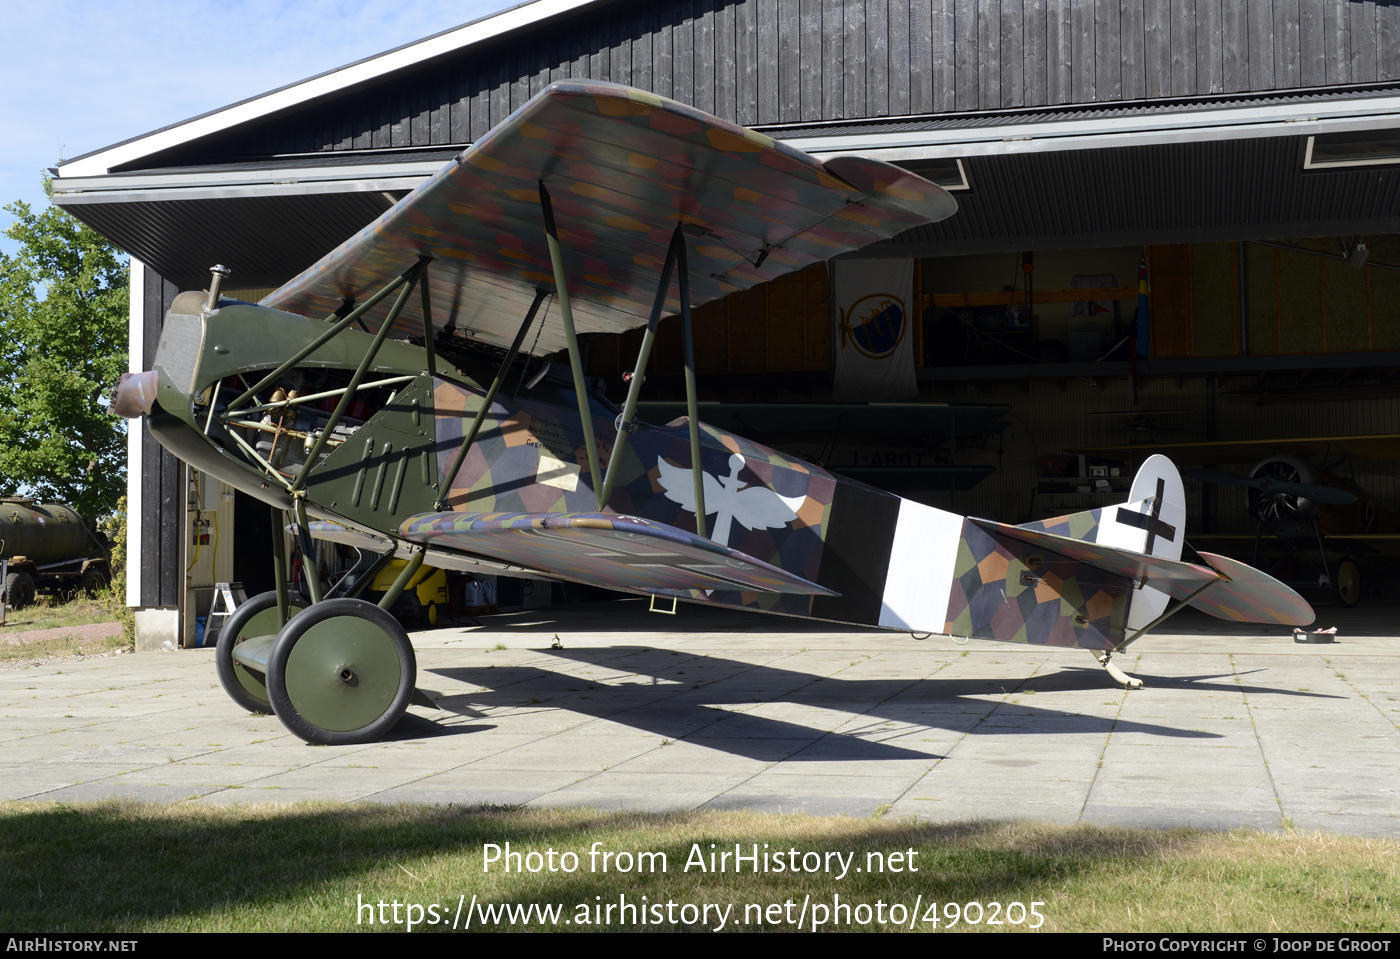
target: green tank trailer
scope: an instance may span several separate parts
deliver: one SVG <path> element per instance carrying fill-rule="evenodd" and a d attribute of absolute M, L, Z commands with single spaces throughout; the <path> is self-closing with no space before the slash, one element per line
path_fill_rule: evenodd
<path fill-rule="evenodd" d="M 93 594 L 104 588 L 111 579 L 110 557 L 105 544 L 71 508 L 57 504 L 41 504 L 31 499 L 19 497 L 0 497 L 0 560 L 9 561 L 3 584 L 3 600 L 8 609 L 22 608 L 32 603 L 39 588 L 60 592 L 86 591 Z"/>

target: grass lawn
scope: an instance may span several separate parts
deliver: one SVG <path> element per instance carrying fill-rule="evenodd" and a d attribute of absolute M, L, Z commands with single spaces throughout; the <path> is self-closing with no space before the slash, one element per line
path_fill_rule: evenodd
<path fill-rule="evenodd" d="M 21 609 L 7 609 L 4 626 L 0 628 L 0 661 L 35 660 L 105 653 L 132 646 L 134 635 L 130 611 L 125 606 L 124 599 L 110 590 L 96 597 L 80 596 L 67 600 L 51 595 L 41 595 L 35 603 Z M 114 634 L 94 627 L 114 623 L 120 624 L 122 628 Z M 54 630 L 72 630 L 54 634 Z"/>
<path fill-rule="evenodd" d="M 227 808 L 122 802 L 80 805 L 0 803 L 0 907 L 10 931 L 338 931 L 452 928 L 466 914 L 473 929 L 718 928 L 739 931 L 812 927 L 883 930 L 947 930 L 1002 931 L 1025 930 L 1042 915 L 1044 932 L 1285 931 L 1383 932 L 1400 928 L 1400 842 L 1316 835 L 1154 831 L 998 823 L 934 825 L 880 818 L 773 816 L 744 812 L 655 815 L 524 809 L 318 804 Z M 710 853 L 732 852 L 735 844 L 798 864 L 798 869 L 754 874 L 747 860 L 742 873 L 709 871 Z M 558 907 L 558 919 L 495 913 L 501 905 Z M 485 869 L 489 843 L 499 848 L 500 859 Z M 505 870 L 505 844 L 522 857 Z"/>

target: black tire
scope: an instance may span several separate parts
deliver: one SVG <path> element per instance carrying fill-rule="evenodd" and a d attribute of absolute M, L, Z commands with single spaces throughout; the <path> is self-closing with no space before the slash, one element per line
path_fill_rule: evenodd
<path fill-rule="evenodd" d="M 100 569 L 96 568 L 90 568 L 82 574 L 79 589 L 89 597 L 95 597 L 108 587 L 108 576 Z"/>
<path fill-rule="evenodd" d="M 390 614 L 365 600 L 338 598 L 321 602 L 292 620 L 280 633 L 270 656 L 266 690 L 277 716 L 292 733 L 312 744 L 345 745 L 374 741 L 389 731 L 400 719 L 414 694 L 416 679 L 416 657 L 406 631 Z"/>
<path fill-rule="evenodd" d="M 273 635 L 282 631 L 276 621 L 277 595 L 275 590 L 247 599 L 227 618 L 219 631 L 216 649 L 216 669 L 221 686 L 233 701 L 250 712 L 270 714 L 273 709 L 267 697 L 264 677 L 236 663 L 232 656 L 234 645 L 257 636 Z M 311 601 L 301 593 L 289 593 L 289 613 L 294 617 L 311 606 Z"/>
<path fill-rule="evenodd" d="M 3 585 L 5 601 L 7 609 L 22 609 L 32 604 L 35 600 L 36 590 L 33 579 L 27 571 L 18 570 L 7 574 Z"/>
<path fill-rule="evenodd" d="M 1345 607 L 1354 607 L 1360 600 L 1362 593 L 1362 580 L 1360 570 L 1356 563 L 1350 559 L 1343 559 L 1337 565 L 1333 572 L 1332 583 L 1334 597 L 1338 604 Z"/>

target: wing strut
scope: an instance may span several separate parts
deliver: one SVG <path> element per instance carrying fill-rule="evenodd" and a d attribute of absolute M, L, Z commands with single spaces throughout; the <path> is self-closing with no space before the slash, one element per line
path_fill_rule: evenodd
<path fill-rule="evenodd" d="M 490 407 L 511 366 L 528 331 L 531 326 L 548 291 L 538 288 L 531 306 L 513 341 L 511 346 L 482 402 L 481 406 L 440 483 L 434 506 L 436 510 L 443 510 L 443 498 L 460 468 L 465 457 L 473 445 Z"/>
<path fill-rule="evenodd" d="M 274 382 L 303 359 L 320 348 L 374 307 L 383 299 L 403 284 L 415 280 L 424 267 L 421 259 L 418 264 L 396 277 L 362 304 L 341 318 L 332 326 L 311 342 L 299 350 L 225 407 L 225 415 L 232 412 L 260 391 Z"/>
<path fill-rule="evenodd" d="M 693 490 L 696 507 L 696 529 L 699 536 L 707 538 L 707 514 L 704 496 L 704 476 L 701 464 L 701 440 L 694 358 L 688 262 L 686 245 L 682 236 L 678 249 L 679 289 L 683 333 L 685 380 L 692 470 Z M 679 226 L 676 234 L 681 237 L 681 231 Z"/>
<path fill-rule="evenodd" d="M 553 269 L 562 325 L 564 329 L 582 428 L 589 461 L 590 477 L 600 511 L 603 507 L 600 461 L 597 442 L 594 434 L 576 329 L 574 324 L 563 261 L 550 196 L 542 180 L 539 183 L 539 194 L 547 244 Z"/>
<path fill-rule="evenodd" d="M 614 486 L 618 467 L 630 433 L 636 429 L 635 420 L 637 401 L 655 338 L 655 331 L 663 310 L 669 289 L 672 272 L 678 258 L 678 250 L 684 250 L 685 238 L 678 225 L 670 242 L 646 328 L 642 338 L 620 419 L 617 425 L 617 433 L 599 498 L 600 507 L 608 501 Z"/>
<path fill-rule="evenodd" d="M 1146 625 L 1136 631 L 1130 636 L 1113 648 L 1112 652 L 1118 652 L 1185 608 L 1194 600 L 1209 589 L 1219 584 L 1222 580 L 1213 580 L 1204 583 L 1188 595 L 1167 608 L 1163 613 Z M 1106 658 L 1103 663 L 1107 665 Z"/>
<path fill-rule="evenodd" d="M 317 463 L 320 452 L 333 434 L 335 427 L 346 411 L 395 320 L 406 304 L 416 282 L 425 271 L 432 258 L 421 255 L 418 262 L 401 276 L 403 282 L 397 298 L 385 321 L 376 334 L 329 419 L 319 433 L 300 471 L 288 490 L 295 496 L 301 491 L 311 470 Z M 318 601 L 319 597 L 313 594 L 313 601 Z"/>
<path fill-rule="evenodd" d="M 434 330 L 431 311 L 431 295 L 429 287 L 429 279 L 427 271 L 423 269 L 420 273 L 421 310 L 424 333 L 424 344 L 426 356 L 426 369 L 430 378 L 436 378 L 436 360 L 434 348 Z"/>
<path fill-rule="evenodd" d="M 639 349 L 622 412 L 617 425 L 617 433 L 599 498 L 600 508 L 609 501 L 616 480 L 617 470 L 630 433 L 636 430 L 636 407 L 655 337 L 655 331 L 664 308 L 673 269 L 679 267 L 678 280 L 683 330 L 685 377 L 696 512 L 697 532 L 701 537 L 707 536 L 700 445 L 700 440 L 691 321 L 686 238 L 682 226 L 678 225 L 673 233 L 648 321 Z"/>

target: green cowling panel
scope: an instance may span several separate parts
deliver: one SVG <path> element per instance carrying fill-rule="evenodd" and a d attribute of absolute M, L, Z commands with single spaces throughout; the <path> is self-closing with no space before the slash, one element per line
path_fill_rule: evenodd
<path fill-rule="evenodd" d="M 263 305 L 307 315 L 328 315 L 347 297 L 362 299 L 424 256 L 434 258 L 428 272 L 435 324 L 453 324 L 479 340 L 503 346 L 509 343 L 537 290 L 555 288 L 544 237 L 539 194 L 541 181 L 551 195 L 578 332 L 619 332 L 644 323 L 672 234 L 679 223 L 687 226 L 692 305 L 696 306 L 953 214 L 957 204 L 937 185 L 889 164 L 852 156 L 823 162 L 763 135 L 647 92 L 599 82 L 563 82 L 550 85 L 371 225 L 262 301 Z M 558 309 L 550 309 L 532 353 L 545 355 L 565 345 Z M 422 335 L 420 306 L 415 297 L 396 322 L 395 334 Z M 364 318 L 373 330 L 387 313 L 387 301 Z M 667 312 L 680 309 L 672 297 Z"/>

